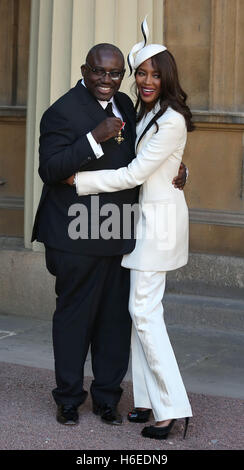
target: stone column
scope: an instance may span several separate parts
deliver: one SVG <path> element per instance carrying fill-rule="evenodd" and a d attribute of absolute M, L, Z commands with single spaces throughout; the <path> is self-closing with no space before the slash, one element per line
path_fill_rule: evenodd
<path fill-rule="evenodd" d="M 26 155 L 26 168 L 25 191 L 25 221 L 24 230 L 25 244 L 26 248 L 31 248 L 31 233 L 34 217 L 38 203 L 42 187 L 42 183 L 38 175 L 38 152 L 39 124 L 42 113 L 50 105 L 50 74 L 51 60 L 52 20 L 53 4 L 52 0 L 32 0 L 30 40 L 29 73 L 27 109 Z"/>
<path fill-rule="evenodd" d="M 101 42 L 108 42 L 118 45 L 126 57 L 133 44 L 141 40 L 140 24 L 147 13 L 150 32 L 149 42 L 162 42 L 163 34 L 163 0 L 33 0 L 32 1 L 28 99 L 26 158 L 25 209 L 25 246 L 38 251 L 42 249 L 40 244 L 30 242 L 32 227 L 41 192 L 42 186 L 38 173 L 39 158 L 38 154 L 39 138 L 39 125 L 42 114 L 48 106 L 75 84 L 81 76 L 80 65 L 84 63 L 87 52 L 95 44 Z M 130 87 L 133 81 L 126 73 L 121 90 L 130 93 Z"/>

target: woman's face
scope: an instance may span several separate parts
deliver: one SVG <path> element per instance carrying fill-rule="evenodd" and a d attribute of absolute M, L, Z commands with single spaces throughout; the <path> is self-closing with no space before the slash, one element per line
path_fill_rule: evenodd
<path fill-rule="evenodd" d="M 145 102 L 147 109 L 151 110 L 159 97 L 161 92 L 161 79 L 159 71 L 154 67 L 152 63 L 151 58 L 149 58 L 140 65 L 137 70 L 136 75 L 136 82 L 141 99 Z"/>

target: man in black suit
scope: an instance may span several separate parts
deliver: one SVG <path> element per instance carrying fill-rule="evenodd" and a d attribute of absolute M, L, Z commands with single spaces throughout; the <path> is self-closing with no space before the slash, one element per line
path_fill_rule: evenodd
<path fill-rule="evenodd" d="M 135 126 L 135 112 L 132 102 L 126 94 L 118 92 L 124 73 L 124 59 L 120 50 L 111 44 L 99 44 L 90 50 L 82 67 L 83 81 L 79 80 L 76 85 L 47 109 L 42 118 L 40 128 L 40 160 L 39 173 L 44 184 L 33 230 L 32 241 L 37 240 L 45 244 L 47 269 L 56 277 L 56 309 L 53 319 L 53 338 L 56 380 L 57 386 L 52 393 L 58 407 L 57 420 L 63 424 L 76 424 L 78 420 L 78 407 L 85 401 L 87 393 L 83 388 L 84 363 L 90 345 L 94 378 L 91 385 L 93 412 L 100 415 L 103 421 L 112 424 L 122 424 L 122 419 L 116 408 L 122 392 L 120 385 L 127 370 L 129 357 L 131 320 L 128 311 L 129 281 L 129 271 L 121 266 L 121 259 L 124 254 L 132 251 L 135 245 L 133 223 L 129 237 L 123 238 L 123 205 L 131 206 L 138 201 L 138 188 L 93 196 L 77 196 L 75 187 L 64 184 L 65 180 L 78 171 L 104 169 L 116 169 L 127 165 L 134 158 Z M 94 217 L 94 210 L 101 214 L 101 209 L 106 203 L 118 207 L 120 215 L 120 236 L 103 237 L 100 230 L 105 217 Z M 108 117 L 105 108 L 108 102 L 112 103 L 113 117 Z M 126 123 L 122 132 L 123 141 L 116 140 L 123 121 Z M 69 223 L 77 221 L 78 230 L 71 232 Z"/>

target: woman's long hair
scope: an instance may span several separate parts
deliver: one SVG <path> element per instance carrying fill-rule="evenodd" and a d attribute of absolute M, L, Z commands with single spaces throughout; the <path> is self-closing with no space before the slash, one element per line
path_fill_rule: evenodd
<path fill-rule="evenodd" d="M 169 106 L 183 115 L 185 119 L 187 129 L 189 132 L 194 130 L 194 125 L 191 120 L 192 118 L 192 114 L 186 103 L 187 95 L 180 86 L 176 63 L 172 54 L 167 50 L 157 54 L 151 58 L 152 64 L 159 72 L 161 80 L 161 93 L 159 98 L 162 112 L 161 115 L 166 111 Z M 137 113 L 137 122 L 139 122 L 146 113 L 146 104 L 141 99 L 138 91 L 136 92 L 137 100 L 135 107 Z M 137 69 L 134 73 L 136 78 Z M 157 125 L 156 116 L 155 123 Z"/>

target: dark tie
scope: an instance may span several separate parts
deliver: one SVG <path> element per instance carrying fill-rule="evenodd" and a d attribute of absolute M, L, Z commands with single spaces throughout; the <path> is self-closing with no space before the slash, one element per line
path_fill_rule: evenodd
<path fill-rule="evenodd" d="M 110 101 L 107 105 L 107 107 L 105 109 L 106 112 L 109 117 L 116 117 L 113 112 L 112 109 L 112 104 Z M 116 138 L 115 136 L 115 141 L 119 144 L 124 141 L 124 137 L 122 137 L 123 130 L 122 129 L 118 132 L 118 136 Z"/>
<path fill-rule="evenodd" d="M 105 110 L 109 117 L 116 117 L 113 112 L 112 107 L 112 102 L 110 102 L 107 104 L 107 108 L 106 106 Z"/>

